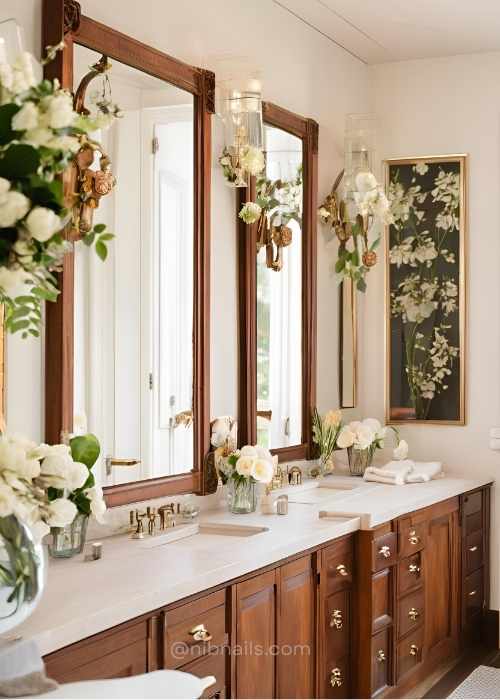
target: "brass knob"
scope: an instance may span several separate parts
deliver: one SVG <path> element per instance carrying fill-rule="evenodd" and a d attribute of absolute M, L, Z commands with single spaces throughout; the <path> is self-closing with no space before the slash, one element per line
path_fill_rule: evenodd
<path fill-rule="evenodd" d="M 408 616 L 411 620 L 415 621 L 420 615 L 419 611 L 415 608 L 413 606 L 408 612 Z"/>
<path fill-rule="evenodd" d="M 386 661 L 386 655 L 384 650 L 383 649 L 379 649 L 377 653 L 376 658 L 379 663 L 382 663 Z"/>
<path fill-rule="evenodd" d="M 391 557 L 391 551 L 389 546 L 385 545 L 383 545 L 379 550 L 378 554 L 387 559 Z"/>
<path fill-rule="evenodd" d="M 409 573 L 413 573 L 417 575 L 420 573 L 420 567 L 416 564 L 410 564 L 408 568 Z"/>
<path fill-rule="evenodd" d="M 330 674 L 330 683 L 331 687 L 341 687 L 343 683 L 343 678 L 342 671 L 337 667 L 333 669 L 332 670 Z"/>
<path fill-rule="evenodd" d="M 209 632 L 205 627 L 204 624 L 199 624 L 192 628 L 189 632 L 195 641 L 201 641 L 206 642 L 211 640 L 212 636 Z"/>
<path fill-rule="evenodd" d="M 331 614 L 329 626 L 338 630 L 343 629 L 343 617 L 341 609 L 335 609 Z"/>
<path fill-rule="evenodd" d="M 411 644 L 410 649 L 410 655 L 413 656 L 417 656 L 419 649 L 417 645 L 413 644 Z"/>
<path fill-rule="evenodd" d="M 349 574 L 345 565 L 343 564 L 341 564 L 337 566 L 336 570 L 339 575 L 344 577 L 349 575 Z"/>
<path fill-rule="evenodd" d="M 470 552 L 473 552 L 477 551 L 478 547 L 476 546 L 471 546 L 469 549 Z"/>
<path fill-rule="evenodd" d="M 468 593 L 469 597 L 472 597 L 476 595 L 477 594 L 477 590 L 474 590 Z"/>
<path fill-rule="evenodd" d="M 410 544 L 415 545 L 419 544 L 420 540 L 420 538 L 417 534 L 415 530 L 411 530 L 409 533 L 409 540 Z"/>

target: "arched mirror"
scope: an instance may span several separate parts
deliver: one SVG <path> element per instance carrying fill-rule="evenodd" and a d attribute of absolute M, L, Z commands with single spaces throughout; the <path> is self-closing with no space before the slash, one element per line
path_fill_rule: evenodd
<path fill-rule="evenodd" d="M 270 202 L 267 212 L 267 234 L 262 232 L 262 223 L 250 225 L 240 224 L 239 241 L 240 344 L 240 442 L 260 445 L 271 449 L 281 460 L 300 459 L 311 456 L 311 416 L 315 403 L 316 381 L 316 209 L 317 187 L 317 124 L 269 103 L 263 103 L 264 134 L 266 163 L 265 169 L 240 196 L 239 207 L 246 201 L 260 201 L 264 192 Z"/>
<path fill-rule="evenodd" d="M 59 441 L 61 432 L 91 431 L 101 442 L 102 458 L 96 477 L 112 505 L 188 491 L 204 492 L 203 465 L 209 446 L 209 266 L 210 118 L 213 111 L 213 73 L 191 67 L 79 14 L 77 3 L 65 1 L 61 21 L 72 22 L 64 27 L 66 47 L 57 64 L 47 67 L 79 96 L 83 110 L 105 100 L 121 113 L 108 130 L 94 134 L 100 146 L 78 172 L 79 181 L 88 178 L 90 187 L 108 169 L 117 181 L 111 192 L 92 203 L 93 230 L 102 222 L 116 237 L 106 242 L 107 256 L 105 264 L 84 245 L 77 245 L 65 264 L 62 296 L 47 318 L 47 440 Z M 45 44 L 56 44 L 60 39 L 53 26 L 45 26 Z M 85 230 L 75 232 L 85 240 Z"/>

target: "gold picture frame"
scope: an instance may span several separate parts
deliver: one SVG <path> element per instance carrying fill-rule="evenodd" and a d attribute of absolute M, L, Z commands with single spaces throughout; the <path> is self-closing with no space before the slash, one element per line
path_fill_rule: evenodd
<path fill-rule="evenodd" d="M 411 185 L 420 183 L 421 192 L 432 192 L 432 188 L 424 190 L 437 170 L 436 165 L 450 164 L 449 173 L 459 173 L 459 186 L 458 225 L 449 230 L 458 231 L 459 239 L 454 245 L 456 253 L 443 249 L 440 244 L 437 249 L 442 254 L 451 252 L 450 259 L 455 258 L 452 264 L 458 280 L 457 301 L 457 320 L 446 317 L 446 324 L 452 323 L 450 333 L 455 340 L 455 347 L 458 351 L 456 361 L 447 366 L 451 373 L 445 389 L 439 396 L 432 409 L 427 407 L 427 417 L 418 416 L 418 401 L 413 394 L 412 401 L 400 402 L 400 406 L 392 404 L 397 388 L 397 379 L 404 372 L 404 376 L 415 376 L 414 366 L 410 372 L 403 364 L 408 362 L 408 352 L 404 338 L 403 320 L 398 328 L 391 315 L 391 293 L 394 289 L 394 281 L 391 277 L 391 268 L 399 269 L 397 262 L 390 264 L 391 238 L 397 228 L 391 224 L 385 227 L 385 327 L 385 416 L 387 424 L 466 425 L 466 386 L 465 375 L 466 359 L 467 289 L 466 251 L 468 230 L 467 190 L 468 154 L 453 154 L 451 155 L 408 157 L 383 160 L 386 190 L 390 192 L 390 183 L 397 184 L 401 176 L 408 182 L 409 168 L 412 173 Z M 404 344 L 406 360 L 399 357 L 400 371 L 394 369 L 394 348 Z M 429 332 L 422 342 L 428 341 L 428 349 L 437 327 L 433 317 L 432 336 Z M 410 381 L 404 390 L 402 381 L 399 390 L 399 397 L 406 393 L 411 396 Z M 422 221 L 429 225 L 428 215 L 436 212 L 425 211 Z M 425 399 L 431 405 L 435 398 Z M 448 388 L 453 389 L 446 395 Z M 433 229 L 438 232 L 438 225 Z M 408 264 L 401 261 L 401 266 Z M 433 393 L 432 386 L 429 395 Z"/>

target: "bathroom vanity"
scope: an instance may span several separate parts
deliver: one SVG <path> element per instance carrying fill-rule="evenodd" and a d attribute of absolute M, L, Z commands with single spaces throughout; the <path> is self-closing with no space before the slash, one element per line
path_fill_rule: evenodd
<path fill-rule="evenodd" d="M 200 520 L 211 525 L 206 532 L 164 546 L 136 548 L 134 540 L 104 541 L 104 558 L 99 562 L 67 561 L 51 565 L 46 599 L 20 632 L 36 639 L 45 657 L 48 673 L 61 682 L 132 675 L 161 668 L 182 669 L 201 676 L 213 674 L 218 683 L 209 690 L 209 697 L 400 697 L 436 669 L 457 657 L 462 648 L 480 637 L 489 603 L 489 511 L 490 485 L 487 481 L 446 478 L 426 484 L 397 487 L 332 477 L 340 482 L 357 484 L 351 492 L 324 500 L 332 515 L 320 518 L 312 489 L 293 492 L 289 516 L 265 515 L 232 516 L 223 511 L 207 511 Z M 238 524 L 238 535 L 219 534 L 215 523 Z M 74 594 L 62 594 L 74 580 Z"/>

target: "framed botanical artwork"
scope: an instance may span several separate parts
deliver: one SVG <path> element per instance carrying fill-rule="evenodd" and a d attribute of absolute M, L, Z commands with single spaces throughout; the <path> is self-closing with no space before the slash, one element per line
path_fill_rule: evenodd
<path fill-rule="evenodd" d="M 387 192 L 391 203 L 392 223 L 386 227 L 386 417 L 387 423 L 418 422 L 448 424 L 465 424 L 465 334 L 466 312 L 465 297 L 466 191 L 467 156 L 463 155 L 393 159 L 384 161 Z"/>

